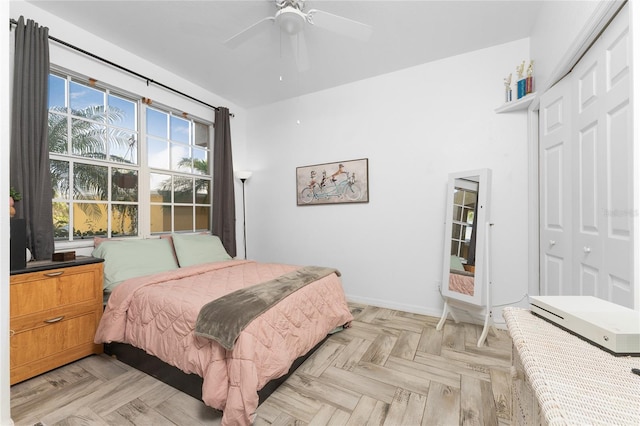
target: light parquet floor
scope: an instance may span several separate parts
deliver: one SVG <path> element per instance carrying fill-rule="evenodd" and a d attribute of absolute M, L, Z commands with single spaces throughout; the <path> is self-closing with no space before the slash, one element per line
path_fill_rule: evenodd
<path fill-rule="evenodd" d="M 333 335 L 282 385 L 258 408 L 255 425 L 382 425 L 401 426 L 424 425 L 510 425 L 511 402 L 510 391 L 511 340 L 506 331 L 498 330 L 496 337 L 490 333 L 483 348 L 475 346 L 482 327 L 473 324 L 447 322 L 441 331 L 435 330 L 438 318 L 364 305 L 350 304 L 355 320 L 352 327 Z M 201 402 L 112 358 L 103 355 L 88 357 L 11 387 L 12 417 L 16 425 L 218 425 L 221 415 Z"/>

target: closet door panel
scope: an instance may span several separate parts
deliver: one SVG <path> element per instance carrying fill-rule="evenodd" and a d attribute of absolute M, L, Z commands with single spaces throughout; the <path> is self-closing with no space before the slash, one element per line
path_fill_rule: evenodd
<path fill-rule="evenodd" d="M 607 300 L 629 307 L 633 307 L 634 293 L 632 280 L 633 266 L 633 223 L 635 215 L 633 209 L 633 155 L 634 157 L 630 99 L 631 49 L 629 37 L 628 13 L 621 13 L 612 23 L 602 37 L 602 43 L 606 93 L 603 97 L 603 107 L 602 120 L 606 127 L 603 137 L 603 142 L 606 160 L 603 165 L 603 170 L 605 185 L 603 197 L 604 203 L 603 226 L 606 232 L 603 238 L 603 262 L 606 266 L 606 278 L 603 284 L 607 292 Z"/>
<path fill-rule="evenodd" d="M 624 102 L 615 109 L 609 112 L 607 116 L 608 125 L 606 146 L 608 153 L 606 168 L 607 194 L 607 200 L 605 208 L 605 226 L 607 231 L 603 241 L 604 260 L 607 266 L 607 280 L 608 300 L 633 308 L 633 291 L 631 282 L 633 259 L 632 229 L 634 216 L 633 207 L 633 186 L 631 177 L 633 173 L 631 161 L 633 153 L 632 140 L 629 130 L 630 126 L 630 110 L 628 102 Z"/>
<path fill-rule="evenodd" d="M 569 118 L 569 84 L 562 80 L 541 97 L 540 116 L 540 188 L 540 210 L 541 286 L 541 294 L 552 295 L 570 294 L 571 276 L 570 244 L 571 240 L 570 204 L 571 198 L 569 128 L 567 124 Z"/>

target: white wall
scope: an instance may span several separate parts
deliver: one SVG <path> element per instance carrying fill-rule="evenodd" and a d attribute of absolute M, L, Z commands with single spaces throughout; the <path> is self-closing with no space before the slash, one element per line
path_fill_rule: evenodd
<path fill-rule="evenodd" d="M 589 34 L 594 29 L 585 25 L 591 18 L 595 14 L 601 13 L 601 9 L 615 9 L 624 1 L 616 0 L 582 0 L 578 1 L 543 1 L 530 37 L 531 43 L 531 58 L 535 60 L 536 90 L 544 90 L 557 81 L 561 76 L 557 73 L 569 71 L 557 69 L 559 65 L 563 63 L 568 55 L 572 56 L 576 48 L 576 43 L 581 44 L 584 36 Z M 617 2 L 618 6 L 610 5 Z"/>
<path fill-rule="evenodd" d="M 9 347 L 9 251 L 9 216 L 6 203 L 4 208 L 0 208 L 0 252 L 0 425 L 12 425 L 10 413 L 10 400 Z M 7 200 L 9 189 L 9 141 L 10 137 L 9 126 L 9 106 L 10 96 L 7 95 L 9 91 L 9 51 L 10 41 L 9 32 L 5 30 L 0 32 L 0 91 L 3 95 L 0 99 L 0 200 Z M 9 8 L 7 2 L 0 2 L 0 21 L 6 23 L 9 18 Z"/>
<path fill-rule="evenodd" d="M 495 304 L 517 301 L 525 296 L 527 285 L 527 125 L 525 112 L 498 115 L 493 110 L 503 102 L 503 79 L 522 59 L 529 57 L 529 42 L 525 39 L 450 58 L 249 111 L 247 133 L 248 163 L 254 174 L 247 184 L 248 244 L 249 257 L 257 260 L 335 266 L 342 271 L 345 290 L 350 300 L 414 312 L 440 315 L 442 303 L 436 284 L 442 281 L 442 270 L 447 173 L 487 167 L 493 171 L 492 214 L 494 226 Z M 370 203 L 365 204 L 296 207 L 295 167 L 358 158 L 369 158 Z"/>

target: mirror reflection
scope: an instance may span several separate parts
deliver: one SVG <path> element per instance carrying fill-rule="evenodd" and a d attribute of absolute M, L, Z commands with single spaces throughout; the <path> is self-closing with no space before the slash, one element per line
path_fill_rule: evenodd
<path fill-rule="evenodd" d="M 477 217 L 479 176 L 469 176 L 462 178 L 456 178 L 453 190 L 453 201 L 451 223 L 451 260 L 448 289 L 451 291 L 467 295 L 474 296 L 475 286 L 474 286 L 476 257 Z"/>

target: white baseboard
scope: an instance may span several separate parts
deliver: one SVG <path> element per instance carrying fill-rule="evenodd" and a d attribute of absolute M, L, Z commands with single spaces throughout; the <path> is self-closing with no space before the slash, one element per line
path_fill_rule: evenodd
<path fill-rule="evenodd" d="M 359 303 L 383 308 L 418 314 L 430 316 L 438 318 L 442 316 L 442 308 L 438 310 L 426 308 L 420 306 L 396 303 L 383 300 L 356 296 L 352 296 L 347 294 L 346 298 L 348 302 Z M 471 314 L 463 314 L 459 319 L 464 322 L 472 323 L 482 325 L 484 320 L 482 317 L 473 317 Z M 494 314 L 494 324 L 496 328 L 506 330 L 506 325 L 502 320 L 501 311 L 500 313 L 500 318 L 496 318 Z"/>

